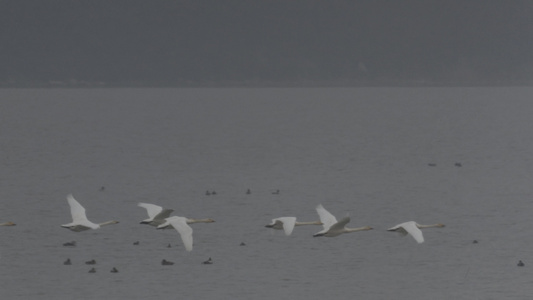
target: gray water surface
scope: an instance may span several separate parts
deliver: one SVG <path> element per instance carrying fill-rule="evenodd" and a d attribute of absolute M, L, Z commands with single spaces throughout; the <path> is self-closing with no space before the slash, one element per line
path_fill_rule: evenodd
<path fill-rule="evenodd" d="M 527 299 L 533 292 L 532 220 L 532 138 L 533 88 L 386 88 L 318 89 L 56 89 L 0 90 L 0 222 L 13 221 L 17 226 L 0 228 L 0 294 L 7 299 L 275 299 Z M 335 238 L 312 238 L 321 226 L 297 226 L 290 237 L 264 227 L 273 217 L 296 216 L 301 222 L 318 220 L 314 207 L 320 203 L 338 218 L 350 215 L 352 227 L 372 226 L 375 230 L 342 235 Z M 174 214 L 191 218 L 214 218 L 216 223 L 194 225 L 194 251 L 186 253 L 176 230 L 158 230 L 138 223 L 148 216 L 137 202 L 153 203 L 175 210 Z M 90 221 L 120 220 L 119 224 L 77 233 L 59 227 L 71 221 L 66 195 L 72 193 L 86 209 Z M 421 244 L 385 230 L 409 219 L 423 224 L 444 223 L 446 227 L 423 230 L 426 242 Z M 96 274 L 84 262 L 95 258 Z M 161 266 L 162 258 L 175 262 L 174 266 Z M 75 240 L 78 246 L 70 248 L 61 244 Z M 215 261 L 211 266 L 201 264 L 210 256 Z M 516 267 L 517 260 L 523 260 L 526 267 Z M 62 265 L 68 257 L 73 261 L 71 266 Z M 206 190 L 218 192 L 206 197 Z M 120 273 L 109 273 L 114 266 Z"/>

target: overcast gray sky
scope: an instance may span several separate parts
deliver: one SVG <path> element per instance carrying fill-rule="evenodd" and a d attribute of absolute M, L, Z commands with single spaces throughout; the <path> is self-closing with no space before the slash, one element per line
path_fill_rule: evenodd
<path fill-rule="evenodd" d="M 2 37 L 0 48 L 0 81 L 41 81 L 74 79 L 119 84 L 141 83 L 150 84 L 173 84 L 185 82 L 250 81 L 357 80 L 367 82 L 379 82 L 395 80 L 422 80 L 442 82 L 459 81 L 531 81 L 533 77 L 533 1 L 488 1 L 484 0 L 454 1 L 409 0 L 327 1 L 314 0 L 288 1 L 152 0 L 63 0 L 0 0 L 0 30 Z"/>

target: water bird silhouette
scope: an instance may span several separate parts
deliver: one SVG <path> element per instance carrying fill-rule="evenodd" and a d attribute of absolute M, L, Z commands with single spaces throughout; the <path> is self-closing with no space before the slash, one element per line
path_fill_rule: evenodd
<path fill-rule="evenodd" d="M 210 256 L 209 259 L 203 262 L 203 264 L 213 264 L 213 262 Z"/>
<path fill-rule="evenodd" d="M 73 241 L 69 242 L 63 243 L 63 246 L 70 247 L 75 247 L 76 245 L 76 241 Z"/>

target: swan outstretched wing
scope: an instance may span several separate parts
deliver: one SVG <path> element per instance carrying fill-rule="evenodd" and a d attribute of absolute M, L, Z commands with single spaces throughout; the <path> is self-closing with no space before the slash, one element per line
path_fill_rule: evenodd
<path fill-rule="evenodd" d="M 81 222 L 88 221 L 86 214 L 85 209 L 79 202 L 75 200 L 72 194 L 68 194 L 70 195 L 67 195 L 67 200 L 69 204 L 71 210 L 71 214 L 73 221 L 73 223 L 77 223 Z"/>
<path fill-rule="evenodd" d="M 71 214 L 73 221 L 70 223 L 62 225 L 61 226 L 69 229 L 76 232 L 83 231 L 90 229 L 98 229 L 100 226 L 91 222 L 87 219 L 84 207 L 78 202 L 74 198 L 71 194 L 67 195 L 67 200 L 69 204 L 71 210 Z"/>
<path fill-rule="evenodd" d="M 334 224 L 330 227 L 329 226 L 329 231 L 335 231 L 342 230 L 350 221 L 350 217 L 347 216 L 347 217 L 342 218 L 340 221 Z"/>
<path fill-rule="evenodd" d="M 163 211 L 163 208 L 160 206 L 152 204 L 146 203 L 139 203 L 138 206 L 146 209 L 149 217 L 152 219 L 153 219 L 159 214 Z"/>
<path fill-rule="evenodd" d="M 409 221 L 411 222 L 406 222 L 398 225 L 387 230 L 392 231 L 397 231 L 403 234 L 404 235 L 408 234 L 412 236 L 418 243 L 422 243 L 424 242 L 424 238 L 422 232 L 414 221 Z"/>
<path fill-rule="evenodd" d="M 270 228 L 274 228 L 273 229 L 279 230 L 283 229 L 283 222 L 277 218 L 276 219 L 272 219 L 272 222 L 269 224 L 264 227 Z"/>
<path fill-rule="evenodd" d="M 163 209 L 161 212 L 156 215 L 153 219 L 156 220 L 163 220 L 170 217 L 170 214 L 175 210 L 171 209 Z"/>
<path fill-rule="evenodd" d="M 296 217 L 281 217 L 276 219 L 274 219 L 283 223 L 283 227 L 284 231 L 287 236 L 291 234 L 294 228 L 296 221 Z"/>
<path fill-rule="evenodd" d="M 327 231 L 330 227 L 337 223 L 337 219 L 330 213 L 321 205 L 316 206 L 316 210 L 319 216 L 320 220 L 323 224 L 323 228 Z"/>
<path fill-rule="evenodd" d="M 193 247 L 193 237 L 192 235 L 193 231 L 191 227 L 187 224 L 187 219 L 184 217 L 180 217 L 174 216 L 176 217 L 167 218 L 167 221 L 177 230 L 180 235 L 185 247 L 188 252 L 192 251 Z"/>

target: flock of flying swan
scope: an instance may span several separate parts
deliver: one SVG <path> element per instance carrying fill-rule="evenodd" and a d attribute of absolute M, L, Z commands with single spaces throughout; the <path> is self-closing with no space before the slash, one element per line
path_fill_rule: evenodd
<path fill-rule="evenodd" d="M 211 223 L 215 222 L 214 220 L 209 218 L 203 219 L 194 219 L 177 216 L 169 216 L 173 211 L 172 209 L 168 209 L 152 204 L 144 203 L 140 203 L 137 205 L 144 208 L 147 210 L 148 218 L 139 222 L 142 224 L 147 224 L 155 227 L 158 229 L 164 229 L 172 227 L 180 234 L 183 243 L 187 251 L 192 251 L 193 245 L 192 228 L 187 224 L 198 223 Z M 96 224 L 88 220 L 85 209 L 73 196 L 71 193 L 66 197 L 70 207 L 72 219 L 71 223 L 61 225 L 61 227 L 77 232 L 93 229 L 94 230 L 106 225 L 116 224 L 120 222 L 114 220 Z"/>
<path fill-rule="evenodd" d="M 312 236 L 317 237 L 323 236 L 328 237 L 335 237 L 345 233 L 372 230 L 373 228 L 369 226 L 365 226 L 356 228 L 350 228 L 345 226 L 350 222 L 350 217 L 345 217 L 339 221 L 337 221 L 336 217 L 326 210 L 322 205 L 318 205 L 316 208 L 320 221 L 306 222 L 297 222 L 295 217 L 283 217 L 272 219 L 272 222 L 264 227 L 266 227 L 284 231 L 286 235 L 290 235 L 296 225 L 322 225 L 323 229 Z M 419 243 L 423 243 L 424 241 L 423 235 L 420 229 L 424 228 L 441 227 L 445 227 L 445 224 L 422 225 L 412 221 L 399 224 L 386 230 L 390 231 L 394 231 L 398 232 L 402 235 L 410 235 Z"/>
<path fill-rule="evenodd" d="M 272 219 L 272 222 L 264 227 L 279 230 L 283 230 L 287 236 L 292 234 L 295 226 L 314 225 L 322 225 L 323 229 L 312 236 L 315 237 L 335 237 L 347 233 L 371 230 L 374 228 L 367 226 L 352 228 L 346 226 L 350 221 L 350 217 L 346 216 L 339 221 L 320 204 L 316 208 L 320 221 L 298 222 L 296 217 L 283 217 Z M 148 215 L 147 219 L 141 221 L 140 223 L 156 227 L 156 229 L 164 229 L 173 227 L 179 234 L 186 250 L 190 252 L 193 248 L 193 229 L 188 225 L 194 223 L 211 223 L 216 222 L 212 219 L 193 219 L 180 216 L 171 216 L 172 210 L 157 205 L 146 203 L 139 203 L 138 206 L 146 209 Z M 67 198 L 70 208 L 72 219 L 71 223 L 61 225 L 61 227 L 69 229 L 75 232 L 79 232 L 91 229 L 96 230 L 103 226 L 120 223 L 114 220 L 100 223 L 94 223 L 88 220 L 85 209 L 70 193 Z M 425 228 L 440 227 L 446 227 L 442 224 L 422 225 L 413 221 L 409 221 L 387 229 L 389 231 L 394 231 L 404 235 L 410 235 L 419 243 L 424 243 L 424 238 L 421 229 Z M 13 226 L 17 224 L 10 222 L 0 223 L 0 226 Z M 76 242 L 72 242 L 73 246 Z"/>

